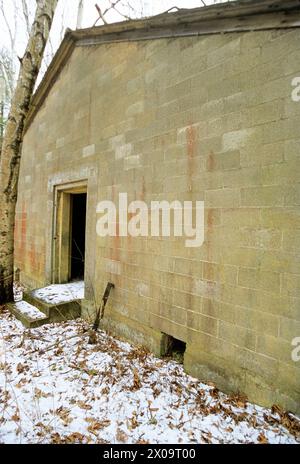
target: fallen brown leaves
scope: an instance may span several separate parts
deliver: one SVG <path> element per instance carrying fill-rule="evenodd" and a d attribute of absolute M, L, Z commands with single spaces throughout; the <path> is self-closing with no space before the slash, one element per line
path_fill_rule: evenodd
<path fill-rule="evenodd" d="M 268 441 L 264 433 L 262 432 L 261 432 L 258 437 L 258 442 L 261 444 L 268 444 Z"/>
<path fill-rule="evenodd" d="M 45 398 L 49 398 L 51 395 L 48 393 L 46 393 L 41 390 L 37 388 L 35 388 L 34 393 L 35 397 L 38 399 Z"/>
<path fill-rule="evenodd" d="M 123 431 L 119 428 L 118 427 L 116 434 L 116 440 L 119 442 L 123 443 L 127 443 L 128 441 L 128 435 Z"/>
<path fill-rule="evenodd" d="M 73 419 L 70 416 L 70 414 L 71 410 L 62 406 L 60 407 L 54 411 L 55 414 L 60 417 L 60 418 L 66 427 L 67 426 L 71 423 Z"/>
<path fill-rule="evenodd" d="M 130 360 L 139 360 L 140 362 L 144 362 L 149 355 L 149 351 L 145 348 L 141 346 L 140 346 L 132 349 L 126 356 L 127 359 Z"/>
<path fill-rule="evenodd" d="M 300 438 L 300 422 L 295 416 L 290 413 L 285 411 L 278 405 L 273 405 L 271 409 L 272 415 L 268 414 L 264 414 L 264 418 L 269 424 L 274 425 L 280 425 L 287 429 L 291 434 L 297 438 Z"/>
<path fill-rule="evenodd" d="M 230 404 L 238 408 L 244 408 L 247 406 L 248 400 L 247 396 L 243 394 L 237 393 L 239 394 L 233 394 L 226 399 L 225 402 L 225 403 Z"/>
<path fill-rule="evenodd" d="M 88 441 L 87 437 L 86 437 L 80 433 L 77 432 L 63 437 L 58 433 L 56 432 L 51 435 L 52 444 L 80 444 L 87 443 Z"/>
<path fill-rule="evenodd" d="M 15 422 L 19 422 L 20 421 L 20 417 L 19 414 L 14 414 L 11 418 L 11 420 Z"/>
<path fill-rule="evenodd" d="M 140 424 L 137 419 L 137 414 L 138 413 L 134 412 L 132 417 L 127 421 L 127 427 L 129 430 L 133 430 L 137 428 Z"/>
<path fill-rule="evenodd" d="M 25 367 L 24 364 L 19 363 L 17 366 L 17 372 L 20 374 L 24 372 L 25 371 Z"/>
<path fill-rule="evenodd" d="M 105 429 L 107 427 L 111 424 L 111 421 L 109 420 L 98 421 L 93 418 L 87 418 L 86 421 L 87 422 L 89 423 L 88 430 L 87 428 L 88 431 L 96 436 L 98 436 L 98 432 L 101 430 Z"/>
<path fill-rule="evenodd" d="M 78 407 L 84 410 L 91 410 L 92 408 L 92 406 L 91 405 L 86 403 L 83 401 L 77 401 L 77 405 L 80 406 Z"/>
<path fill-rule="evenodd" d="M 3 362 L 1 374 L 3 379 L 8 376 L 12 382 L 14 390 L 9 390 L 4 382 L 0 388 L 0 405 L 3 412 L 0 416 L 1 429 L 9 427 L 14 429 L 18 442 L 21 436 L 30 442 L 71 444 L 80 443 L 131 443 L 148 444 L 149 438 L 159 440 L 163 437 L 167 443 L 170 436 L 176 437 L 178 443 L 183 442 L 219 443 L 246 442 L 265 443 L 285 440 L 293 443 L 292 435 L 299 438 L 300 421 L 291 414 L 274 405 L 271 411 L 252 406 L 244 394 L 225 395 L 212 383 L 206 385 L 186 375 L 178 364 L 155 358 L 143 347 L 131 347 L 101 332 L 97 333 L 97 344 L 90 346 L 87 339 L 88 333 L 80 321 L 43 327 L 30 333 L 17 326 L 15 331 L 10 318 L 4 339 L 10 348 L 9 357 L 14 362 Z M 22 413 L 25 409 L 27 416 L 33 417 L 34 426 L 25 430 L 26 436 L 22 430 L 27 421 Z M 15 405 L 15 394 L 22 402 L 19 409 Z"/>
<path fill-rule="evenodd" d="M 140 389 L 142 385 L 142 383 L 137 369 L 134 369 L 133 372 L 133 382 L 132 391 L 136 391 Z"/>

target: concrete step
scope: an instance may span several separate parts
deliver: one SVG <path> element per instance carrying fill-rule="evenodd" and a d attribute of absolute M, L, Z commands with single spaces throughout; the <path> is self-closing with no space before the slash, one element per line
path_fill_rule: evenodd
<path fill-rule="evenodd" d="M 68 284 L 54 285 L 29 292 L 25 292 L 23 298 L 25 301 L 39 309 L 48 318 L 50 323 L 55 322 L 61 322 L 65 320 L 70 320 L 75 319 L 81 316 L 81 299 L 83 299 L 84 290 L 84 286 L 83 282 L 77 282 Z"/>
<path fill-rule="evenodd" d="M 34 306 L 44 314 L 48 318 L 50 323 L 62 322 L 62 321 L 75 319 L 81 316 L 81 301 L 76 300 L 74 301 L 57 304 L 50 304 L 36 297 L 31 293 L 24 293 L 24 300 L 30 304 Z"/>
<path fill-rule="evenodd" d="M 24 301 L 19 302 L 11 303 L 6 306 L 14 316 L 23 323 L 24 326 L 28 328 L 36 328 L 48 323 L 49 323 L 49 319 L 44 313 L 40 311 L 34 306 Z"/>
<path fill-rule="evenodd" d="M 22 301 L 11 303 L 6 307 L 27 327 L 32 328 L 38 327 L 45 324 L 61 322 L 78 318 L 81 316 L 81 302 L 84 297 L 84 282 L 72 282 L 67 284 L 52 285 L 50 286 L 24 293 Z"/>

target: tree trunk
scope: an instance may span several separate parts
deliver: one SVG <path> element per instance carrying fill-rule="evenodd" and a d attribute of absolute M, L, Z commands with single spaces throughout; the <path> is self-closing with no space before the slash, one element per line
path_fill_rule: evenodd
<path fill-rule="evenodd" d="M 48 40 L 58 0 L 38 0 L 35 17 L 25 53 L 23 58 L 15 91 L 12 100 L 0 156 L 0 305 L 13 300 L 14 247 L 15 212 L 17 199 L 19 174 L 24 125 L 29 109 L 32 96 L 42 61 L 45 47 Z"/>

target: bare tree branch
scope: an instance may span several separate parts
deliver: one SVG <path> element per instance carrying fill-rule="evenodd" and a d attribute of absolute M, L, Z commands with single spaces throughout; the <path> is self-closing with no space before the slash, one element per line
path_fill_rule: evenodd
<path fill-rule="evenodd" d="M 120 2 L 120 0 L 113 2 L 110 0 L 110 2 L 111 6 L 107 9 L 105 13 L 111 10 L 115 10 L 118 14 L 127 20 L 131 20 L 131 17 L 130 17 L 122 12 L 119 11 L 116 7 Z"/>
<path fill-rule="evenodd" d="M 11 54 L 12 58 L 13 56 L 16 51 L 16 47 L 17 27 L 18 19 L 16 1 L 17 0 L 13 0 L 13 25 L 11 22 L 8 18 L 6 12 L 4 5 L 3 0 L 1 0 L 0 5 L 0 11 L 7 29 L 7 31 L 9 35 L 10 43 Z"/>
<path fill-rule="evenodd" d="M 116 1 L 109 0 L 110 6 L 106 8 L 103 12 L 97 3 L 95 6 L 98 12 L 99 16 L 95 22 L 93 26 L 94 27 L 96 26 L 99 20 L 103 20 L 102 21 L 105 25 L 108 24 L 108 23 L 105 17 L 109 12 L 113 10 L 114 11 L 122 17 L 127 20 L 131 20 L 131 17 L 120 11 L 117 7 L 120 4 L 121 0 L 114 0 Z"/>
<path fill-rule="evenodd" d="M 22 0 L 22 10 L 25 22 L 27 34 L 29 38 L 31 27 L 29 13 L 27 2 L 26 0 Z"/>
<path fill-rule="evenodd" d="M 9 52 L 5 49 L 3 48 L 0 52 L 0 78 L 4 79 L 5 85 L 6 97 L 9 101 L 10 100 L 14 87 L 14 74 L 13 65 Z"/>
<path fill-rule="evenodd" d="M 98 18 L 94 24 L 95 27 L 97 23 L 100 19 L 101 19 L 105 25 L 106 23 L 107 25 L 107 21 L 105 19 L 101 9 L 99 5 L 97 4 L 95 4 L 95 8 L 96 8 L 99 15 L 99 17 Z"/>
<path fill-rule="evenodd" d="M 4 7 L 3 0 L 1 0 L 0 4 L 0 8 L 1 14 L 5 23 L 10 40 L 12 50 L 14 47 L 15 42 L 14 38 L 14 34 L 13 34 L 11 26 L 6 15 L 5 9 Z"/>

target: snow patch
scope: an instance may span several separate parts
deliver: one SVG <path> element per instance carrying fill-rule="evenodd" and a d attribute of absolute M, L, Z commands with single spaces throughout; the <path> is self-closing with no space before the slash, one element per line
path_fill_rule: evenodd
<path fill-rule="evenodd" d="M 57 284 L 33 291 L 32 294 L 34 297 L 48 304 L 56 305 L 73 301 L 78 300 L 84 299 L 84 281 L 79 281 L 66 284 Z"/>
<path fill-rule="evenodd" d="M 14 304 L 15 308 L 22 314 L 27 317 L 33 320 L 40 320 L 46 318 L 45 314 L 40 311 L 35 307 L 28 303 L 24 301 L 19 301 Z"/>
<path fill-rule="evenodd" d="M 29 332 L 9 313 L 2 313 L 0 320 L 0 352 L 3 365 L 0 369 L 0 395 L 1 414 L 0 443 L 52 443 L 167 444 L 182 443 L 297 443 L 300 439 L 300 420 L 277 407 L 271 410 L 251 404 L 242 395 L 230 396 L 224 394 L 211 385 L 204 384 L 184 372 L 183 367 L 175 362 L 158 359 L 143 349 L 120 341 L 102 332 L 97 333 L 97 345 L 88 345 L 88 326 L 86 322 L 79 320 L 47 325 Z"/>

